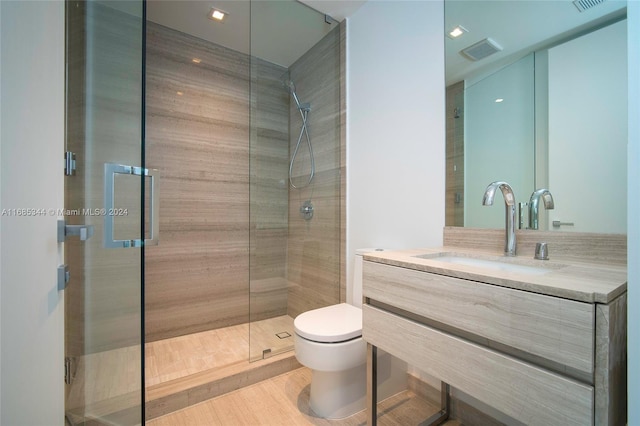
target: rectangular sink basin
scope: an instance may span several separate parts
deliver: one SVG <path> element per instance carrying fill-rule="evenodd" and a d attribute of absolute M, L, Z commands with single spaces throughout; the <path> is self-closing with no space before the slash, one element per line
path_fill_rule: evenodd
<path fill-rule="evenodd" d="M 505 258 L 505 261 L 497 260 L 491 260 L 446 253 L 436 253 L 415 256 L 419 258 L 428 259 L 440 262 L 463 265 L 499 271 L 503 271 L 529 275 L 542 275 L 552 271 L 554 269 L 535 266 L 529 266 L 511 262 Z"/>

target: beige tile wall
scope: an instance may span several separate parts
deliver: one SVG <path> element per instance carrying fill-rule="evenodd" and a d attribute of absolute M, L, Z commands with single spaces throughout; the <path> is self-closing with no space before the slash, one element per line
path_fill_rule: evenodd
<path fill-rule="evenodd" d="M 300 102 L 312 104 L 309 116 L 309 130 L 315 157 L 316 174 L 312 183 L 303 189 L 291 189 L 289 193 L 289 226 L 287 276 L 289 286 L 288 313 L 293 317 L 307 310 L 340 302 L 341 262 L 341 220 L 343 204 L 341 187 L 342 183 L 341 164 L 343 159 L 341 122 L 342 117 L 341 86 L 341 27 L 337 27 L 290 67 L 290 75 L 296 85 Z M 293 174 L 296 185 L 306 182 L 309 171 L 309 153 L 304 139 L 296 161 Z M 289 132 L 290 136 L 290 153 L 294 150 L 300 130 L 301 119 L 295 103 L 291 103 Z M 313 220 L 305 221 L 299 211 L 302 203 L 310 199 L 314 207 Z"/>
<path fill-rule="evenodd" d="M 147 107 L 146 160 L 148 167 L 159 169 L 161 178 L 160 205 L 160 242 L 158 246 L 147 248 L 145 254 L 145 299 L 146 339 L 150 341 L 247 322 L 249 317 L 248 291 L 249 287 L 249 162 L 250 62 L 249 57 L 150 22 L 147 28 Z M 192 61 L 193 57 L 202 60 L 197 64 Z"/>
<path fill-rule="evenodd" d="M 146 249 L 146 336 L 149 341 L 287 314 L 293 315 L 312 308 L 340 301 L 342 236 L 341 217 L 345 213 L 341 190 L 344 162 L 344 132 L 340 125 L 344 118 L 344 25 L 329 34 L 290 68 L 301 101 L 312 103 L 309 126 L 316 159 L 316 176 L 312 185 L 301 191 L 289 190 L 288 175 L 289 156 L 300 130 L 300 117 L 281 81 L 287 69 L 201 40 L 149 22 L 147 39 L 147 166 L 159 169 L 162 180 L 161 197 L 160 245 Z M 298 212 L 301 202 L 310 198 L 317 208 L 312 222 L 304 222 Z M 299 153 L 302 169 L 294 169 L 294 178 L 307 172 L 308 152 L 303 145 Z M 194 56 L 202 60 L 198 65 L 192 62 Z"/>
<path fill-rule="evenodd" d="M 445 222 L 447 226 L 464 226 L 464 107 L 464 81 L 461 81 L 446 88 L 446 186 L 445 209 Z"/>

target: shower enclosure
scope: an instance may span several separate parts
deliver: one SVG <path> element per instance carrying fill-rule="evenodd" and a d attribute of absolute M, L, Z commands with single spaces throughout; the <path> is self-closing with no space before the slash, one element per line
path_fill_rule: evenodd
<path fill-rule="evenodd" d="M 66 207 L 77 205 L 104 208 L 105 163 L 148 169 L 147 176 L 113 174 L 114 208 L 127 208 L 128 216 L 114 218 L 114 238 L 140 241 L 151 238 L 150 229 L 159 226 L 159 244 L 104 249 L 103 217 L 69 217 L 67 222 L 93 226 L 94 235 L 85 242 L 71 240 L 64 246 L 72 271 L 67 294 L 68 424 L 90 420 L 112 424 L 134 424 L 179 407 L 182 396 L 212 382 L 229 384 L 239 372 L 259 369 L 293 356 L 293 318 L 303 311 L 344 301 L 343 235 L 341 225 L 344 212 L 344 26 L 296 1 L 151 1 L 96 1 L 67 3 L 69 48 L 68 139 L 76 142 L 77 172 L 66 180 Z M 207 19 L 212 6 L 227 13 L 223 23 Z M 159 215 L 152 215 L 150 201 L 155 194 L 159 200 Z M 151 188 L 149 174 L 160 181 Z"/>

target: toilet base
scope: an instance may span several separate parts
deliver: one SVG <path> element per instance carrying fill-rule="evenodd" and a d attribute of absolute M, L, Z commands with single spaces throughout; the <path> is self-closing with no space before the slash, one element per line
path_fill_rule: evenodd
<path fill-rule="evenodd" d="M 331 372 L 312 370 L 312 376 L 310 392 L 310 406 L 314 413 L 321 417 L 329 419 L 339 419 L 348 417 L 366 408 L 366 362 L 351 369 Z M 377 384 L 378 390 L 378 402 L 388 398 L 407 389 L 407 364 L 379 349 L 378 354 Z"/>
<path fill-rule="evenodd" d="M 310 394 L 310 407 L 314 413 L 323 418 L 332 419 L 338 419 L 350 416 L 365 408 L 366 386 L 366 363 L 350 369 L 336 372 L 331 372 L 312 370 L 312 376 Z"/>

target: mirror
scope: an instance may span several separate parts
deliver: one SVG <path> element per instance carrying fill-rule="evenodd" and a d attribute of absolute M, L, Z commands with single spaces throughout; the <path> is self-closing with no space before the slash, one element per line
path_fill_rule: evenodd
<path fill-rule="evenodd" d="M 457 26 L 465 27 L 459 38 L 445 37 L 447 101 L 447 156 L 446 225 L 491 228 L 504 228 L 501 194 L 493 207 L 483 207 L 481 201 L 485 188 L 491 181 L 507 181 L 513 187 L 517 203 L 529 203 L 531 194 L 538 188 L 548 188 L 553 195 L 556 208 L 548 211 L 540 207 L 539 226 L 541 230 L 611 233 L 626 233 L 627 57 L 626 34 L 626 1 L 590 2 L 586 5 L 577 1 L 513 1 L 445 0 L 445 31 L 450 31 Z M 469 53 L 477 58 L 489 52 L 487 57 L 474 60 L 460 51 L 489 38 Z M 528 229 L 528 208 L 523 204 L 521 229 Z"/>

